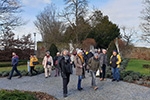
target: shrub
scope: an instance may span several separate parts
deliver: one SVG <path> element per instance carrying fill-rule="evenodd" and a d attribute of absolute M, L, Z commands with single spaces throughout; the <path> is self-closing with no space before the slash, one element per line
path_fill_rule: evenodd
<path fill-rule="evenodd" d="M 150 82 L 148 80 L 147 85 L 150 85 Z"/>
<path fill-rule="evenodd" d="M 136 81 L 136 84 L 141 85 L 145 83 L 142 81 Z"/>
<path fill-rule="evenodd" d="M 109 78 L 111 78 L 112 74 L 110 73 L 106 73 L 106 77 Z"/>
<path fill-rule="evenodd" d="M 55 57 L 57 52 L 58 52 L 58 50 L 55 44 L 51 44 L 49 51 L 50 51 L 50 55 L 53 57 Z"/>
<path fill-rule="evenodd" d="M 10 76 L 9 75 L 10 72 L 8 71 L 3 71 L 2 73 L 2 77 Z"/>
<path fill-rule="evenodd" d="M 131 76 L 125 76 L 127 77 L 123 78 L 123 80 L 129 82 L 133 82 L 133 80 Z"/>
<path fill-rule="evenodd" d="M 34 95 L 32 95 L 28 93 L 23 93 L 17 90 L 13 91 L 11 91 L 1 90 L 0 93 L 0 100 L 37 100 Z"/>
<path fill-rule="evenodd" d="M 150 68 L 150 65 L 148 64 L 143 64 L 143 68 Z"/>
<path fill-rule="evenodd" d="M 2 72 L 0 72 L 0 78 L 2 76 Z"/>
<path fill-rule="evenodd" d="M 150 78 L 146 75 L 145 75 L 141 78 L 144 80 L 148 80 Z"/>
<path fill-rule="evenodd" d="M 21 73 L 23 76 L 27 76 L 28 74 L 29 73 L 25 70 L 22 70 Z"/>
<path fill-rule="evenodd" d="M 137 75 L 133 75 L 132 78 L 134 80 L 139 80 L 139 76 Z"/>

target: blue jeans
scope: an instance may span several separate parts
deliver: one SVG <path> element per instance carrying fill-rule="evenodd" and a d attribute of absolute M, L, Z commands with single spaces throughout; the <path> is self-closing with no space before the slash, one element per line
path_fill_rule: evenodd
<path fill-rule="evenodd" d="M 18 66 L 14 65 L 11 71 L 10 77 L 9 78 L 11 79 L 13 75 L 13 72 L 16 71 L 16 73 L 20 76 L 22 76 L 18 70 L 17 71 L 17 67 Z"/>
<path fill-rule="evenodd" d="M 79 74 L 78 79 L 78 84 L 77 88 L 80 89 L 81 89 L 81 87 L 82 75 L 80 76 Z"/>
<path fill-rule="evenodd" d="M 117 80 L 115 79 L 119 80 L 119 68 L 112 68 L 113 74 L 113 79 L 114 79 Z M 117 78 L 116 76 L 117 74 Z"/>

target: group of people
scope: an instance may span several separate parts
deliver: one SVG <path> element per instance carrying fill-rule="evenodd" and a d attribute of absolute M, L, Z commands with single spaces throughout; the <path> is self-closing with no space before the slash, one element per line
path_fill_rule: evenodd
<path fill-rule="evenodd" d="M 42 64 L 44 68 L 45 72 L 45 78 L 47 78 L 51 76 L 52 67 L 54 66 L 55 68 L 55 77 L 59 76 L 61 72 L 61 74 L 63 82 L 63 93 L 64 97 L 67 97 L 68 91 L 67 87 L 68 87 L 70 76 L 73 72 L 73 68 L 75 67 L 75 73 L 78 77 L 77 88 L 79 91 L 83 90 L 81 83 L 82 83 L 82 79 L 86 77 L 85 75 L 86 71 L 91 74 L 92 80 L 91 79 L 91 84 L 93 89 L 97 91 L 98 87 L 96 84 L 96 72 L 99 70 L 100 77 L 99 75 L 100 81 L 104 81 L 106 80 L 105 78 L 106 68 L 109 64 L 112 68 L 113 76 L 112 82 L 116 81 L 119 82 L 119 68 L 121 61 L 121 57 L 118 55 L 116 50 L 114 50 L 112 56 L 110 57 L 110 61 L 108 64 L 107 54 L 107 50 L 105 49 L 100 50 L 100 49 L 87 52 L 86 50 L 78 49 L 73 53 L 71 54 L 67 51 L 69 50 L 64 49 L 61 53 L 58 52 L 56 56 L 53 59 L 51 55 L 50 57 L 50 52 L 48 51 L 46 51 L 46 55 L 44 57 Z M 20 79 L 22 76 L 18 70 L 17 69 L 19 58 L 14 51 L 12 54 L 13 55 L 12 59 L 12 63 L 13 67 L 10 75 L 8 79 L 11 79 L 12 75 L 13 77 L 13 73 L 15 70 L 18 74 Z M 37 65 L 38 60 L 35 56 L 31 54 L 30 57 L 30 70 L 31 76 L 33 75 L 33 71 L 35 71 L 37 73 L 39 72 L 35 70 L 35 66 Z"/>

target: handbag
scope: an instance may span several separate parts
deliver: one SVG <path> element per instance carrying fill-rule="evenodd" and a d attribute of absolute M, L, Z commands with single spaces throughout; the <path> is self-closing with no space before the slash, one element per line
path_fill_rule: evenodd
<path fill-rule="evenodd" d="M 39 63 L 37 62 L 33 62 L 33 65 L 37 65 Z"/>
<path fill-rule="evenodd" d="M 100 70 L 98 69 L 96 73 L 96 77 L 99 77 L 100 75 Z"/>
<path fill-rule="evenodd" d="M 46 62 L 48 63 L 46 64 L 51 66 L 51 62 Z"/>

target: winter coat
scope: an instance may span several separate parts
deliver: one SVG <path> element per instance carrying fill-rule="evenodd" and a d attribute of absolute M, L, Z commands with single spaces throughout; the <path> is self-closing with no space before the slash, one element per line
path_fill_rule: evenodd
<path fill-rule="evenodd" d="M 49 56 L 49 58 L 46 56 L 45 56 L 42 63 L 45 69 L 46 68 L 51 68 L 53 65 L 53 60 L 51 56 Z M 50 65 L 46 64 L 49 62 L 52 64 Z"/>
<path fill-rule="evenodd" d="M 107 61 L 107 55 L 105 53 L 105 55 L 102 53 L 101 52 L 99 59 L 101 68 L 104 63 L 107 67 L 108 62 Z M 105 62 L 104 59 L 104 55 L 105 57 Z"/>
<path fill-rule="evenodd" d="M 113 68 L 114 66 L 115 65 L 118 69 L 120 67 L 121 59 L 120 55 L 118 55 L 117 54 L 115 63 L 113 60 L 113 56 L 114 58 L 115 56 L 112 55 L 110 58 L 110 64 Z"/>
<path fill-rule="evenodd" d="M 71 73 L 68 73 L 66 67 L 67 69 L 66 65 L 70 64 L 71 60 L 70 61 L 70 56 L 66 64 L 65 59 L 62 55 L 61 57 L 60 55 L 58 64 L 61 70 L 61 74 L 62 78 L 67 78 L 67 75 Z"/>
<path fill-rule="evenodd" d="M 30 67 L 34 67 L 36 65 L 33 65 L 33 62 L 38 62 L 38 61 L 37 57 L 32 57 L 30 60 L 30 64 L 29 65 Z"/>
<path fill-rule="evenodd" d="M 14 66 L 17 66 L 19 61 L 19 57 L 17 55 L 13 57 L 12 58 L 12 63 L 10 63 Z"/>
<path fill-rule="evenodd" d="M 90 70 L 95 71 L 97 71 L 100 67 L 100 71 L 101 69 L 99 59 L 96 59 L 93 57 L 89 59 L 88 64 Z"/>
<path fill-rule="evenodd" d="M 83 66 L 83 64 L 80 57 L 78 55 L 75 57 L 75 62 L 74 63 L 75 63 L 75 68 L 76 68 L 76 75 L 82 75 L 83 72 L 83 69 L 80 66 Z M 86 69 L 84 68 L 84 69 Z M 85 70 L 84 71 L 85 71 Z"/>

